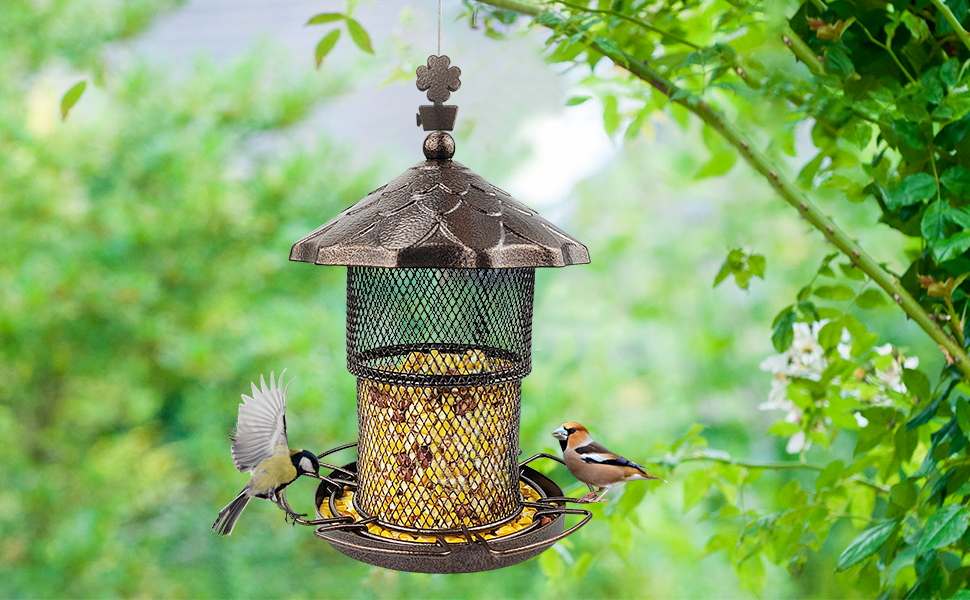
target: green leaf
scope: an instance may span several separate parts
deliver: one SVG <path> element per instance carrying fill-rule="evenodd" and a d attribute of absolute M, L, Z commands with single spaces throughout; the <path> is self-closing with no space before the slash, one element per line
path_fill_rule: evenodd
<path fill-rule="evenodd" d="M 819 332 L 818 339 L 820 346 L 827 351 L 837 347 L 840 342 L 844 328 L 841 320 L 835 320 L 825 324 Z"/>
<path fill-rule="evenodd" d="M 328 23 L 344 19 L 345 15 L 338 13 L 320 13 L 310 18 L 305 25 L 306 26 Z"/>
<path fill-rule="evenodd" d="M 768 428 L 767 433 L 771 435 L 775 435 L 781 437 L 789 437 L 801 431 L 801 428 L 798 424 L 785 421 L 777 421 Z"/>
<path fill-rule="evenodd" d="M 763 279 L 766 269 L 766 259 L 763 255 L 757 254 L 751 254 L 748 258 L 748 266 L 752 274 L 753 275 Z"/>
<path fill-rule="evenodd" d="M 741 584 L 741 587 L 759 596 L 764 589 L 767 582 L 765 574 L 765 566 L 759 553 L 749 557 L 738 566 L 738 578 Z"/>
<path fill-rule="evenodd" d="M 946 237 L 946 227 L 948 220 L 946 214 L 949 207 L 945 201 L 934 201 L 928 205 L 923 215 L 920 225 L 922 235 L 927 241 L 931 242 L 941 240 Z"/>
<path fill-rule="evenodd" d="M 730 275 L 741 267 L 743 263 L 743 250 L 735 248 L 730 251 L 715 277 L 713 287 L 717 287 L 722 282 Z"/>
<path fill-rule="evenodd" d="M 373 54 L 374 52 L 369 34 L 366 31 L 356 20 L 349 18 L 346 21 L 349 34 L 354 42 L 362 51 Z"/>
<path fill-rule="evenodd" d="M 886 542 L 896 528 L 897 521 L 887 521 L 867 529 L 854 539 L 838 558 L 837 570 L 842 571 L 854 565 L 872 555 Z"/>
<path fill-rule="evenodd" d="M 771 338 L 773 345 L 777 352 L 781 353 L 786 351 L 791 345 L 793 341 L 793 325 L 796 320 L 797 315 L 793 307 L 789 306 L 780 313 L 776 318 L 773 324 L 774 330 Z"/>
<path fill-rule="evenodd" d="M 814 295 L 820 298 L 841 301 L 855 299 L 856 294 L 850 287 L 843 285 L 836 285 L 834 286 L 819 286 L 815 288 Z"/>
<path fill-rule="evenodd" d="M 950 87 L 954 87 L 957 83 L 959 79 L 960 61 L 956 58 L 949 58 L 940 68 L 940 76 L 943 83 Z"/>
<path fill-rule="evenodd" d="M 906 176 L 900 183 L 885 190 L 885 201 L 888 209 L 895 210 L 926 200 L 934 196 L 937 190 L 936 179 L 927 173 L 917 173 Z"/>
<path fill-rule="evenodd" d="M 574 106 L 582 104 L 592 98 L 589 96 L 578 96 L 576 97 L 571 97 L 566 101 L 565 106 Z"/>
<path fill-rule="evenodd" d="M 86 89 L 86 81 L 81 81 L 73 86 L 66 92 L 62 98 L 60 106 L 62 117 L 65 121 L 70 111 L 80 98 Z"/>
<path fill-rule="evenodd" d="M 848 48 L 840 42 L 829 46 L 825 50 L 825 69 L 829 72 L 838 75 L 844 79 L 850 77 L 855 71 L 855 67 L 849 55 Z"/>
<path fill-rule="evenodd" d="M 932 35 L 925 21 L 921 18 L 908 11 L 903 11 L 902 17 L 902 21 L 913 37 L 917 41 L 921 41 L 927 39 Z"/>
<path fill-rule="evenodd" d="M 851 354 L 855 357 L 860 357 L 872 347 L 878 340 L 878 334 L 870 332 L 866 328 L 858 319 L 851 315 L 843 315 L 842 320 L 845 326 L 849 331 L 852 337 L 852 343 Z"/>
<path fill-rule="evenodd" d="M 891 126 L 896 135 L 912 148 L 917 149 L 925 149 L 926 145 L 924 136 L 919 124 L 903 120 L 895 120 Z"/>
<path fill-rule="evenodd" d="M 917 486 L 911 481 L 907 480 L 897 483 L 891 487 L 889 497 L 891 502 L 904 511 L 909 509 L 915 506 L 918 496 L 918 491 Z"/>
<path fill-rule="evenodd" d="M 959 427 L 965 433 L 970 432 L 970 402 L 965 398 L 960 398 L 957 403 L 955 410 L 956 415 Z"/>
<path fill-rule="evenodd" d="M 712 480 L 711 472 L 705 469 L 698 469 L 688 473 L 684 479 L 683 488 L 683 498 L 684 512 L 686 512 L 703 499 L 711 488 Z"/>
<path fill-rule="evenodd" d="M 844 463 L 840 460 L 835 460 L 827 465 L 819 475 L 816 480 L 816 489 L 820 490 L 828 488 L 834 488 L 845 471 Z"/>
<path fill-rule="evenodd" d="M 725 174 L 733 167 L 737 159 L 737 153 L 729 150 L 715 153 L 694 175 L 694 179 L 702 179 L 707 177 L 718 176 Z"/>
<path fill-rule="evenodd" d="M 550 11 L 545 11 L 536 16 L 535 22 L 540 25 L 551 27 L 556 27 L 565 24 L 566 21 Z"/>
<path fill-rule="evenodd" d="M 960 504 L 950 504 L 932 514 L 927 521 L 917 546 L 917 553 L 922 553 L 944 547 L 957 541 L 964 535 L 970 522 L 970 513 Z"/>
<path fill-rule="evenodd" d="M 951 147 L 962 141 L 970 131 L 970 112 L 962 118 L 943 127 L 939 132 L 934 139 L 934 143 L 938 146 L 947 147 Z"/>
<path fill-rule="evenodd" d="M 609 95 L 603 98 L 603 115 L 604 129 L 608 135 L 613 135 L 619 127 L 620 117 L 618 110 L 618 102 L 616 96 Z"/>
<path fill-rule="evenodd" d="M 970 199 L 970 170 L 962 166 L 956 166 L 946 170 L 942 175 L 940 179 L 944 187 L 957 198 Z"/>
<path fill-rule="evenodd" d="M 944 262 L 956 256 L 963 254 L 970 246 L 970 232 L 962 231 L 933 245 L 933 250 L 939 262 Z"/>
<path fill-rule="evenodd" d="M 548 62 L 553 63 L 567 62 L 571 61 L 588 48 L 588 45 L 582 41 L 574 43 L 563 42 L 559 44 L 551 54 L 547 58 Z"/>
<path fill-rule="evenodd" d="M 861 281 L 865 279 L 866 277 L 865 273 L 856 265 L 849 263 L 839 263 L 839 267 L 843 274 L 850 279 Z"/>
<path fill-rule="evenodd" d="M 920 79 L 922 95 L 929 104 L 939 104 L 942 100 L 944 96 L 944 91 L 942 82 L 940 76 L 939 69 L 934 67 L 924 72 Z"/>
<path fill-rule="evenodd" d="M 855 302 L 860 308 L 867 309 L 871 309 L 888 304 L 888 301 L 885 296 L 879 289 L 870 288 L 865 290 L 855 298 Z"/>
<path fill-rule="evenodd" d="M 622 51 L 618 44 L 612 39 L 600 36 L 597 36 L 594 41 L 594 44 L 598 46 L 605 53 L 612 58 L 621 59 L 622 57 Z"/>
<path fill-rule="evenodd" d="M 906 430 L 912 430 L 925 424 L 931 420 L 936 414 L 939 409 L 941 403 L 948 398 L 956 384 L 955 380 L 948 385 L 947 389 L 937 396 L 917 414 L 910 419 L 906 424 Z"/>
<path fill-rule="evenodd" d="M 903 374 L 903 382 L 909 392 L 917 397 L 919 401 L 923 401 L 929 398 L 931 394 L 931 389 L 929 380 L 922 371 L 915 369 L 904 369 Z"/>
<path fill-rule="evenodd" d="M 316 67 L 319 68 L 327 54 L 332 50 L 339 38 L 342 30 L 337 29 L 332 31 L 322 38 L 315 48 L 315 55 Z"/>

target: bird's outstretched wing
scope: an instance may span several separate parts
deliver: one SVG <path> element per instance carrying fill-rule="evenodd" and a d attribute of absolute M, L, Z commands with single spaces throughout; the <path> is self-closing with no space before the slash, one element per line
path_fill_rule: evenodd
<path fill-rule="evenodd" d="M 230 436 L 233 441 L 231 452 L 234 464 L 240 472 L 252 471 L 260 462 L 276 453 L 278 445 L 288 449 L 285 415 L 287 383 L 286 389 L 280 389 L 285 369 L 276 381 L 272 372 L 269 388 L 261 374 L 260 381 L 261 389 L 252 384 L 252 397 L 241 395 L 244 403 L 239 406 L 237 426 L 234 435 Z"/>
<path fill-rule="evenodd" d="M 584 446 L 575 448 L 575 451 L 584 463 L 611 465 L 625 467 L 631 467 L 643 472 L 642 466 L 610 451 L 599 443 L 591 442 Z"/>

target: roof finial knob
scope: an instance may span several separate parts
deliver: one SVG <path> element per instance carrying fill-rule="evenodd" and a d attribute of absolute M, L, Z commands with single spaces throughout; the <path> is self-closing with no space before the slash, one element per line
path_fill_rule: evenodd
<path fill-rule="evenodd" d="M 425 155 L 428 160 L 448 160 L 452 159 L 456 148 L 454 139 L 447 132 L 441 131 L 435 131 L 427 136 L 423 145 L 423 150 Z"/>

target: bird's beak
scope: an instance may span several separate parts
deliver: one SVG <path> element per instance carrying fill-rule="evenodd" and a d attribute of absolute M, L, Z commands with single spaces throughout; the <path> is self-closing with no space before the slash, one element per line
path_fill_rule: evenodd
<path fill-rule="evenodd" d="M 570 436 L 566 430 L 562 425 L 560 427 L 553 431 L 551 435 L 555 438 L 562 440 L 566 440 Z"/>

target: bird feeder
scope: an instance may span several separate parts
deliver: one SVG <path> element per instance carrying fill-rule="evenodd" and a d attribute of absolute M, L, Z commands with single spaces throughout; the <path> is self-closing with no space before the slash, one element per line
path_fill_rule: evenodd
<path fill-rule="evenodd" d="M 347 366 L 357 378 L 358 427 L 357 461 L 337 468 L 320 485 L 315 496 L 320 519 L 300 522 L 317 526 L 316 534 L 343 553 L 364 562 L 398 570 L 445 573 L 480 571 L 511 565 L 536 555 L 590 520 L 588 511 L 565 508 L 567 500 L 554 482 L 529 467 L 519 461 L 519 427 L 521 381 L 531 370 L 531 338 L 535 268 L 589 263 L 586 247 L 502 190 L 454 160 L 455 142 L 445 130 L 452 130 L 458 108 L 441 104 L 460 86 L 459 71 L 446 56 L 433 56 L 418 71 L 418 86 L 434 104 L 421 107 L 417 122 L 430 132 L 423 145 L 425 159 L 294 244 L 289 259 L 321 265 L 341 265 L 347 268 Z M 581 514 L 585 518 L 566 531 L 565 514 Z"/>

